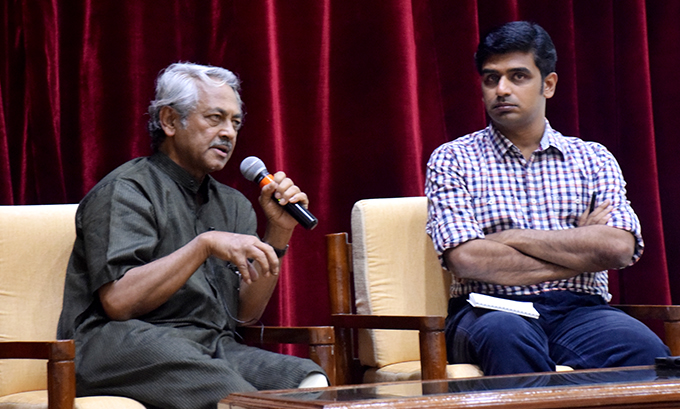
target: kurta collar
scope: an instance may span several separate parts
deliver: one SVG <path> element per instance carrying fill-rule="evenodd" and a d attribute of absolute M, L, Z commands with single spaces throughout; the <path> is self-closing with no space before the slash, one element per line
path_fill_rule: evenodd
<path fill-rule="evenodd" d="M 158 166 L 161 170 L 167 174 L 177 183 L 190 191 L 195 195 L 198 193 L 202 186 L 211 183 L 212 179 L 211 175 L 206 175 L 203 181 L 199 183 L 190 173 L 176 163 L 163 152 L 155 152 L 150 158 L 151 162 Z"/>

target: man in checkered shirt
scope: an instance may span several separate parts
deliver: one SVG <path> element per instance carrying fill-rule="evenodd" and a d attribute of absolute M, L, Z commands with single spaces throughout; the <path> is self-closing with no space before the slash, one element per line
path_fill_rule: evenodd
<path fill-rule="evenodd" d="M 653 364 L 655 357 L 670 355 L 669 350 L 656 335 L 641 323 L 607 304 L 609 300 L 607 270 L 623 268 L 636 262 L 644 251 L 639 222 L 626 197 L 625 184 L 619 166 L 610 152 L 600 144 L 562 135 L 552 128 L 545 117 L 546 100 L 554 95 L 557 82 L 555 48 L 548 34 L 537 24 L 513 21 L 493 31 L 480 42 L 475 58 L 480 77 L 484 103 L 491 122 L 486 129 L 464 136 L 437 148 L 430 158 L 425 192 L 429 200 L 427 231 L 432 238 L 443 265 L 454 274 L 446 328 L 448 359 L 450 363 L 477 363 L 486 375 L 553 371 L 558 364 L 578 369 Z M 540 314 L 538 319 L 488 309 L 474 308 L 466 301 L 472 291 L 512 300 L 532 302 Z"/>

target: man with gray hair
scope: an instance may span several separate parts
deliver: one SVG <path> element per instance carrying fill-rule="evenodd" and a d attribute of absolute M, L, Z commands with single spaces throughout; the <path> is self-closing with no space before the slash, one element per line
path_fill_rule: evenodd
<path fill-rule="evenodd" d="M 239 192 L 214 180 L 209 174 L 222 169 L 231 157 L 243 119 L 238 77 L 226 69 L 179 62 L 166 68 L 157 79 L 156 97 L 149 107 L 153 155 L 131 160 L 104 177 L 81 202 L 76 215 L 77 236 L 66 276 L 63 307 L 58 328 L 58 338 L 75 338 L 76 348 L 77 395 L 119 395 L 133 398 L 152 408 L 212 408 L 230 392 L 328 385 L 322 369 L 310 360 L 275 353 L 239 344 L 234 337 L 235 326 L 256 322 L 264 311 L 278 280 L 279 266 L 297 222 L 275 200 L 308 205 L 308 197 L 282 172 L 274 173 L 274 181 L 262 188 L 259 202 L 269 221 L 263 239 L 256 235 L 256 215 L 249 201 Z"/>

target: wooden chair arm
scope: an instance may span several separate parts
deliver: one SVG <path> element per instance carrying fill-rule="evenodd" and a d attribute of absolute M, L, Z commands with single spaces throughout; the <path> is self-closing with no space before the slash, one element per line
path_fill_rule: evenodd
<path fill-rule="evenodd" d="M 0 359 L 37 359 L 60 360 L 73 360 L 75 357 L 75 345 L 73 340 L 59 340 L 55 341 L 18 341 L 0 342 Z"/>
<path fill-rule="evenodd" d="M 445 320 L 444 316 L 388 316 L 345 314 L 332 314 L 332 324 L 338 328 L 355 328 L 397 330 L 418 330 L 422 380 L 445 379 L 447 359 L 444 332 Z"/>
<path fill-rule="evenodd" d="M 673 356 L 680 356 L 680 306 L 670 305 L 611 305 L 640 320 L 660 320 L 664 322 L 664 330 L 665 334 L 664 341 L 669 348 Z"/>
<path fill-rule="evenodd" d="M 239 327 L 239 333 L 242 335 L 245 342 L 251 344 L 304 344 L 309 345 L 309 354 L 311 359 L 324 369 L 332 385 L 336 385 L 335 340 L 335 336 L 334 327 L 328 326 L 294 327 L 252 326 Z"/>
<path fill-rule="evenodd" d="M 75 355 L 75 344 L 73 340 L 58 340 L 54 341 L 22 341 L 0 342 L 0 359 L 46 359 L 48 376 L 48 409 L 73 409 L 75 402 L 75 367 L 74 363 Z"/>
<path fill-rule="evenodd" d="M 256 326 L 246 326 L 239 328 L 239 333 L 243 336 L 246 341 L 265 344 L 270 343 L 311 344 L 309 345 L 330 345 L 334 343 L 334 334 L 333 327 L 329 326 L 296 327 Z"/>
<path fill-rule="evenodd" d="M 413 316 L 381 315 L 340 314 L 332 314 L 332 322 L 334 326 L 348 328 L 384 329 L 389 330 L 408 330 L 431 331 L 444 331 L 445 319 L 443 316 Z"/>
<path fill-rule="evenodd" d="M 621 310 L 638 319 L 656 319 L 664 321 L 680 321 L 680 306 L 670 305 L 672 306 L 664 305 L 613 305 L 612 306 Z"/>

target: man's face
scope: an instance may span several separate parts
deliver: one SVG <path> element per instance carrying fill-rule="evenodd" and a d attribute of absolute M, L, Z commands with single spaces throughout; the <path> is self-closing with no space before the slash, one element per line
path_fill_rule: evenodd
<path fill-rule="evenodd" d="M 553 95 L 558 75 L 551 73 L 542 80 L 540 72 L 534 61 L 533 53 L 514 52 L 512 53 L 495 55 L 489 58 L 482 67 L 481 84 L 486 111 L 496 126 L 503 132 L 517 132 L 543 121 L 545 116 L 545 100 Z"/>
<path fill-rule="evenodd" d="M 231 156 L 236 143 L 237 134 L 242 120 L 242 114 L 238 100 L 232 88 L 226 84 L 218 87 L 208 86 L 199 82 L 199 99 L 195 110 L 190 113 L 186 121 L 186 128 L 181 125 L 177 117 L 175 121 L 174 134 L 168 134 L 166 141 L 171 145 L 166 152 L 173 160 L 199 180 L 209 173 L 220 170 L 224 167 Z"/>

